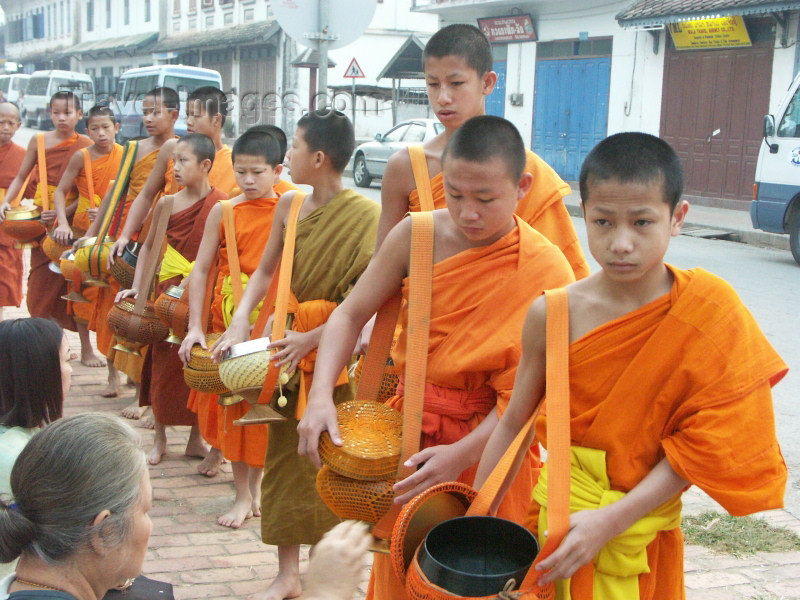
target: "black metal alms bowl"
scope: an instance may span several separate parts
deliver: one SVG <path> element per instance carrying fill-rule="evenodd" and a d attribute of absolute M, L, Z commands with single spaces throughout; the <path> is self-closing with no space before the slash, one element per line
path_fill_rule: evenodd
<path fill-rule="evenodd" d="M 539 547 L 534 535 L 522 526 L 501 518 L 486 516 L 464 516 L 445 521 L 430 530 L 419 550 L 418 559 L 420 567 L 430 582 L 455 595 L 474 597 L 495 595 L 502 591 L 510 579 L 516 579 L 516 589 L 520 585 L 538 553 Z"/>

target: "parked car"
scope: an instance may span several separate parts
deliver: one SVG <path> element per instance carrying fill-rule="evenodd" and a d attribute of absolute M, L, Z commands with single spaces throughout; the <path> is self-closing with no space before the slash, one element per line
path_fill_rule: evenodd
<path fill-rule="evenodd" d="M 178 92 L 181 102 L 178 120 L 175 125 L 175 135 L 184 135 L 186 131 L 186 109 L 185 104 L 187 96 L 197 88 L 205 86 L 213 86 L 221 89 L 222 83 L 220 73 L 216 70 L 180 65 L 158 65 L 131 69 L 122 74 L 119 79 L 117 100 L 118 116 L 121 125 L 118 138 L 121 143 L 135 138 L 148 136 L 143 125 L 141 104 L 145 94 L 156 87 L 169 87 Z"/>
<path fill-rule="evenodd" d="M 383 177 L 389 157 L 397 151 L 411 145 L 424 143 L 444 131 L 444 125 L 433 119 L 411 119 L 397 125 L 383 134 L 376 134 L 375 141 L 366 142 L 357 147 L 354 154 L 353 175 L 356 185 L 360 187 L 369 187 L 373 179 Z"/>
<path fill-rule="evenodd" d="M 20 109 L 24 125 L 28 127 L 35 127 L 39 129 L 48 129 L 52 126 L 47 109 L 51 96 L 59 91 L 72 91 L 80 97 L 84 113 L 95 104 L 94 82 L 90 76 L 79 72 L 56 70 L 34 71 L 30 77 L 22 101 Z"/>
<path fill-rule="evenodd" d="M 751 220 L 754 228 L 776 233 L 788 233 L 790 237 L 790 247 L 795 261 L 800 265 L 800 73 L 792 83 L 774 115 L 770 114 L 764 117 L 764 141 L 761 145 L 757 163 L 755 181 L 753 188 L 753 201 L 750 208 Z"/>
<path fill-rule="evenodd" d="M 19 107 L 20 97 L 24 95 L 27 83 L 30 77 L 28 74 L 6 74 L 0 76 L 0 89 L 6 101 L 10 102 Z"/>

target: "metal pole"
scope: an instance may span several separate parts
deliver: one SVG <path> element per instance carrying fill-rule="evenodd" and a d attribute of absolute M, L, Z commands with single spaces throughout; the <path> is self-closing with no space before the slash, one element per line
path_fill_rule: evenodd
<path fill-rule="evenodd" d="M 351 78 L 352 86 L 352 95 L 351 99 L 352 105 L 352 124 L 355 129 L 356 113 L 356 87 L 355 78 Z"/>
<path fill-rule="evenodd" d="M 323 109 L 327 107 L 327 90 L 328 50 L 329 14 L 329 0 L 319 0 L 319 21 L 321 36 L 319 47 L 319 64 L 317 94 L 319 98 L 316 104 L 317 109 Z"/>

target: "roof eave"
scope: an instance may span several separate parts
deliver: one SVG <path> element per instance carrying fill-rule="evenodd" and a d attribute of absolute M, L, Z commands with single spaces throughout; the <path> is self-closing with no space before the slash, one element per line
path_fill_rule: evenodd
<path fill-rule="evenodd" d="M 789 10 L 798 10 L 798 5 L 796 1 L 774 2 L 757 6 L 724 8 L 711 10 L 691 11 L 638 18 L 625 19 L 622 15 L 628 10 L 623 11 L 616 16 L 619 25 L 625 29 L 640 28 L 654 28 L 661 27 L 667 24 L 685 21 L 719 17 L 736 16 L 744 16 L 758 14 L 769 14 Z"/>

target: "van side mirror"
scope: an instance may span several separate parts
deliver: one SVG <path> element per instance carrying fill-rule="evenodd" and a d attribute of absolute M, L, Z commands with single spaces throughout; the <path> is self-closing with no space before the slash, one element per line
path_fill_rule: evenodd
<path fill-rule="evenodd" d="M 379 142 L 380 142 L 383 140 L 383 136 L 381 133 L 377 133 L 375 136 L 375 140 Z"/>
<path fill-rule="evenodd" d="M 763 125 L 763 132 L 764 140 L 767 144 L 770 154 L 776 154 L 779 149 L 778 143 L 769 143 L 768 138 L 774 137 L 775 133 L 775 120 L 773 115 L 769 114 L 764 116 Z"/>

